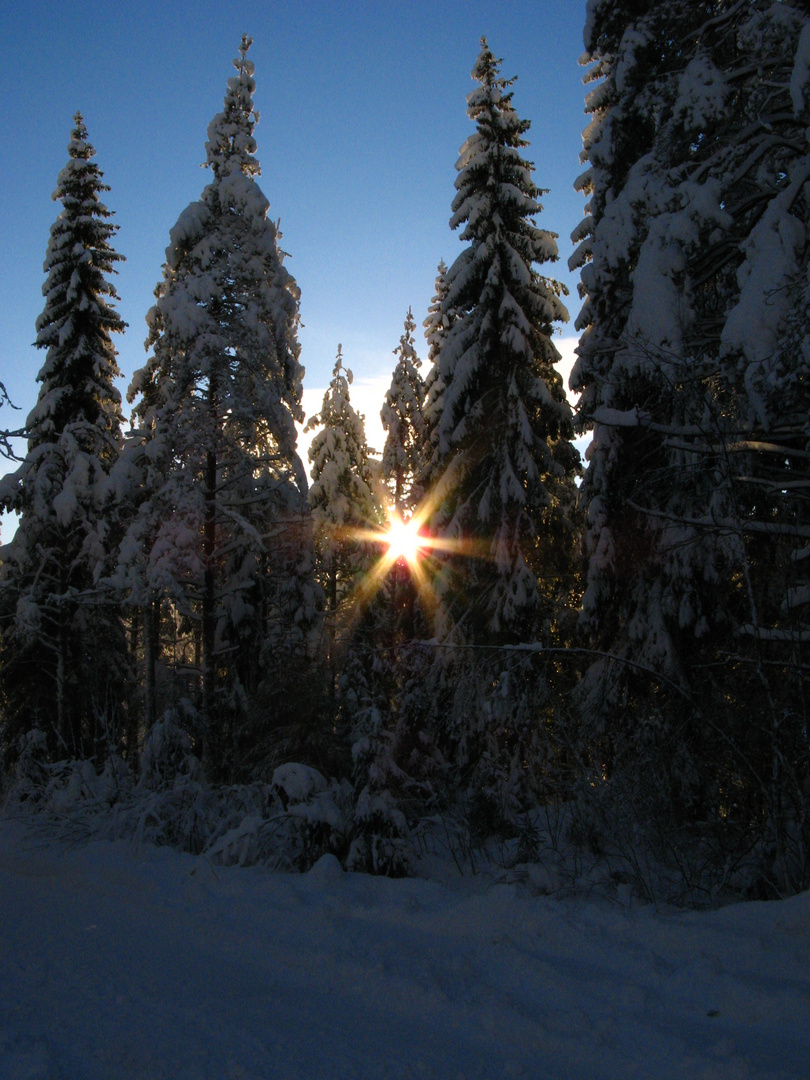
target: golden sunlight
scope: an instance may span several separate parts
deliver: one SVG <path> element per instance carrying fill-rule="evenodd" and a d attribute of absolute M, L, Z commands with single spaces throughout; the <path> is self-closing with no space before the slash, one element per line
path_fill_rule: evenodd
<path fill-rule="evenodd" d="M 388 558 L 392 563 L 402 557 L 411 567 L 416 564 L 421 554 L 425 544 L 425 538 L 419 535 L 419 521 L 414 518 L 404 521 L 397 517 L 392 517 L 388 524 L 388 528 L 381 538 L 388 548 Z"/>
<path fill-rule="evenodd" d="M 404 563 L 423 607 L 428 611 L 434 610 L 438 603 L 434 583 L 443 557 L 457 555 L 468 557 L 486 558 L 489 554 L 488 546 L 466 538 L 437 537 L 428 529 L 427 524 L 435 513 L 444 489 L 443 485 L 432 491 L 406 522 L 393 512 L 385 527 L 352 530 L 350 535 L 357 541 L 380 546 L 383 550 L 368 572 L 360 576 L 354 588 L 354 617 L 358 617 L 375 596 L 397 563 Z"/>

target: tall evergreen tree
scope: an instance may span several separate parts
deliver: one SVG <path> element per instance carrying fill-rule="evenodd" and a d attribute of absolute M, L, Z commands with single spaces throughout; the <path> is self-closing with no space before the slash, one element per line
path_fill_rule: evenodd
<path fill-rule="evenodd" d="M 427 421 L 433 427 L 430 493 L 431 529 L 436 535 L 436 635 L 471 648 L 441 651 L 421 679 L 436 695 L 432 738 L 442 759 L 452 761 L 458 794 L 473 829 L 513 828 L 519 814 L 537 798 L 537 751 L 549 712 L 545 670 L 513 662 L 514 654 L 500 647 L 553 636 L 560 607 L 567 601 L 574 540 L 573 514 L 578 456 L 572 443 L 573 427 L 552 338 L 555 322 L 567 319 L 562 285 L 541 275 L 536 266 L 557 259 L 555 237 L 535 224 L 541 192 L 532 181 L 533 165 L 522 156 L 529 123 L 520 119 L 512 106 L 512 80 L 501 77 L 498 62 L 484 39 L 472 75 L 478 85 L 468 97 L 468 114 L 477 128 L 460 150 L 451 228 L 460 229 L 466 248 L 437 283 L 440 307 L 432 318 L 435 373 Z M 409 678 L 401 694 L 403 716 L 411 718 L 408 701 L 418 701 L 418 679 Z M 424 660 L 414 653 L 413 673 L 424 667 Z"/>
<path fill-rule="evenodd" d="M 382 424 L 387 433 L 382 455 L 382 476 L 389 485 L 397 515 L 401 518 L 420 500 L 421 493 L 418 489 L 418 481 L 422 467 L 426 432 L 424 415 L 425 385 L 420 373 L 421 361 L 416 354 L 414 336 L 416 325 L 409 307 L 399 345 L 394 351 L 397 361 L 381 412 Z"/>
<path fill-rule="evenodd" d="M 711 563 L 723 553 L 706 548 L 697 554 L 707 576 L 691 563 L 681 526 L 646 514 L 646 507 L 685 517 L 697 502 L 695 485 L 704 482 L 700 469 L 680 468 L 682 453 L 668 457 L 661 432 L 615 423 L 636 406 L 660 424 L 683 424 L 696 402 L 674 392 L 692 372 L 682 370 L 691 285 L 684 287 L 685 255 L 720 224 L 722 213 L 714 191 L 693 189 L 688 207 L 667 172 L 667 155 L 677 152 L 669 140 L 679 83 L 688 62 L 671 32 L 679 17 L 696 33 L 713 4 L 648 3 L 640 6 L 614 2 L 589 5 L 586 37 L 593 66 L 586 79 L 598 82 L 585 102 L 594 119 L 584 134 L 583 158 L 590 166 L 577 185 L 590 196 L 585 219 L 573 236 L 579 246 L 571 264 L 582 266 L 583 307 L 577 326 L 583 331 L 571 385 L 580 391 L 579 425 L 597 424 L 582 493 L 588 510 L 589 579 L 583 609 L 597 643 L 613 651 L 631 651 L 637 663 L 650 664 L 678 680 L 677 646 L 664 618 L 667 607 L 673 610 L 676 626 L 686 618 L 694 627 L 703 626 L 717 599 L 709 581 L 721 574 Z M 717 80 L 708 79 L 705 109 L 725 110 Z M 626 674 L 615 665 L 601 665 L 597 670 L 613 681 L 616 694 Z M 664 553 L 669 546 L 682 552 L 672 560 Z M 673 213 L 680 216 L 680 232 L 672 230 Z M 716 478 L 707 474 L 707 491 L 715 488 Z M 616 600 L 624 614 L 610 618 Z M 631 552 L 647 551 L 643 565 Z"/>
<path fill-rule="evenodd" d="M 487 558 L 473 560 L 465 570 L 467 589 L 466 633 L 479 640 L 516 641 L 533 634 L 542 600 L 529 556 L 545 538 L 565 529 L 578 458 L 572 443 L 572 421 L 561 378 L 554 368 L 560 357 L 552 341 L 554 323 L 568 318 L 561 296 L 564 287 L 536 272 L 535 265 L 557 259 L 555 236 L 535 226 L 541 192 L 531 180 L 533 165 L 521 156 L 530 122 L 519 119 L 512 105 L 512 80 L 500 76 L 498 63 L 484 38 L 472 75 L 479 85 L 468 97 L 468 113 L 477 128 L 461 149 L 451 225 L 468 245 L 448 272 L 443 310 L 457 314 L 440 350 L 440 372 L 443 388 L 438 450 L 449 494 L 444 533 L 476 542 Z M 456 624 L 463 618 L 460 608 L 453 617 Z"/>
<path fill-rule="evenodd" d="M 282 648 L 288 653 L 285 669 L 291 678 L 290 652 L 300 659 L 305 653 L 305 627 L 314 607 L 311 555 L 306 516 L 306 474 L 296 450 L 296 421 L 303 421 L 297 285 L 284 266 L 277 228 L 267 215 L 269 205 L 257 182 L 253 64 L 246 56 L 252 40 L 243 35 L 234 77 L 228 80 L 223 110 L 209 124 L 206 164 L 214 176 L 198 201 L 188 206 L 172 230 L 162 279 L 148 317 L 150 360 L 133 378 L 129 398 L 141 397 L 133 413 L 140 426 L 126 467 L 130 476 L 141 477 L 149 492 L 131 529 L 126 548 L 134 601 L 144 604 L 162 593 L 198 627 L 201 652 L 201 728 L 209 764 L 229 711 L 241 714 Z"/>
<path fill-rule="evenodd" d="M 126 328 L 111 302 L 118 297 L 108 277 L 122 258 L 109 244 L 117 229 L 100 197 L 106 190 L 81 113 L 75 114 L 67 160 L 53 196 L 63 207 L 52 227 L 45 261 L 44 308 L 37 321 L 36 346 L 45 351 L 37 403 L 27 419 L 28 451 L 20 468 L 0 481 L 0 506 L 21 515 L 13 540 L 3 548 L 0 575 L 2 634 L 0 676 L 4 701 L 2 731 L 3 749 L 13 751 L 16 738 L 36 727 L 46 732 L 53 756 L 81 756 L 100 751 L 106 735 L 116 736 L 127 689 L 127 652 L 121 619 L 98 588 L 99 579 L 109 570 L 110 549 L 117 539 L 107 488 L 108 475 L 121 447 L 121 402 L 113 381 L 120 375 L 111 336 Z"/>
<path fill-rule="evenodd" d="M 792 405 L 777 392 L 779 343 L 798 266 L 798 230 L 804 228 L 800 191 L 806 154 L 797 151 L 801 114 L 792 108 L 793 59 L 806 18 L 793 3 L 724 7 L 667 0 L 630 11 L 618 3 L 591 3 L 586 31 L 593 78 L 602 78 L 587 100 L 594 119 L 585 134 L 584 158 L 590 165 L 579 184 L 591 197 L 572 264 L 582 266 L 582 338 L 571 384 L 580 391 L 579 424 L 595 431 L 583 492 L 588 511 L 589 580 L 585 600 L 585 618 L 599 643 L 650 665 L 688 689 L 696 640 L 734 625 L 733 599 L 719 583 L 728 582 L 739 554 L 728 537 L 708 537 L 702 519 L 729 519 L 735 512 L 727 467 L 707 450 L 773 429 Z M 626 670 L 600 665 L 589 680 L 610 698 L 621 698 Z M 750 473 L 756 463 L 738 454 L 731 473 Z M 675 25 L 682 27 L 689 47 L 671 34 Z M 756 117 L 772 117 L 761 129 Z"/>
<path fill-rule="evenodd" d="M 578 184 L 591 197 L 572 264 L 582 267 L 581 343 L 571 385 L 581 390 L 579 424 L 595 432 L 582 492 L 587 512 L 588 581 L 583 614 L 593 645 L 612 655 L 590 668 L 580 696 L 600 765 L 636 772 L 668 816 L 720 815 L 732 824 L 725 804 L 734 790 L 735 828 L 768 819 L 783 882 L 785 839 L 778 824 L 787 789 L 772 780 L 790 771 L 795 794 L 808 772 L 803 742 L 805 688 L 798 659 L 803 601 L 786 539 L 801 536 L 806 514 L 796 483 L 806 445 L 806 406 L 800 360 L 808 323 L 798 299 L 806 279 L 807 151 L 808 11 L 800 2 L 733 4 L 661 0 L 632 5 L 614 0 L 591 0 L 585 34 L 594 87 L 586 102 L 594 120 L 585 132 L 583 158 L 590 166 Z"/>

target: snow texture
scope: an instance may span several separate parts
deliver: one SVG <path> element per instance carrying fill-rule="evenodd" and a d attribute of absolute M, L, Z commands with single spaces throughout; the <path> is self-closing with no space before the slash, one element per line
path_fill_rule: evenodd
<path fill-rule="evenodd" d="M 0 969 L 0 1074 L 7 1080 L 143 1080 L 410 1080 L 469 1080 L 499 1077 L 553 1080 L 626 1080 L 633 1077 L 661 1080 L 797 1080 L 806 1076 L 810 1050 L 810 892 L 781 903 L 749 903 L 711 913 L 659 912 L 650 908 L 545 897 L 542 869 L 533 866 L 522 884 L 499 884 L 488 878 L 395 881 L 342 872 L 334 856 L 324 856 L 307 875 L 270 874 L 261 868 L 222 867 L 170 849 L 99 841 L 80 848 L 44 843 L 7 820 L 0 824 L 0 920 L 4 959 Z"/>

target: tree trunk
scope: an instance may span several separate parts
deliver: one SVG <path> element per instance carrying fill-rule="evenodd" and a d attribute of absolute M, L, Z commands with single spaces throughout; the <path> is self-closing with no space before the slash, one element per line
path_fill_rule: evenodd
<path fill-rule="evenodd" d="M 67 630 L 65 624 L 64 614 L 60 608 L 58 612 L 57 663 L 56 677 L 57 691 L 57 728 L 64 746 L 68 753 L 72 752 L 74 756 L 78 756 L 78 750 L 75 744 L 74 735 L 70 721 L 66 684 L 67 676 Z"/>
<path fill-rule="evenodd" d="M 152 599 L 144 611 L 144 637 L 146 688 L 146 706 L 145 715 L 147 730 L 151 731 L 157 718 L 156 681 L 156 667 L 160 649 L 160 599 Z"/>
<path fill-rule="evenodd" d="M 216 535 L 216 486 L 217 464 L 215 452 L 209 450 L 206 459 L 205 494 L 205 513 L 203 531 L 204 574 L 201 617 L 202 659 L 202 716 L 203 762 L 207 769 L 212 763 L 212 737 L 216 673 L 215 656 L 215 576 L 214 559 Z"/>

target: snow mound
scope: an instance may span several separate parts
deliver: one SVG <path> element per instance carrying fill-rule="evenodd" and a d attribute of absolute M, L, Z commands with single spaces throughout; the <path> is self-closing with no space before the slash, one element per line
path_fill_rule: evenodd
<path fill-rule="evenodd" d="M 313 865 L 308 874 L 309 879 L 325 884 L 331 883 L 343 879 L 344 873 L 339 861 L 336 856 L 330 853 L 326 853 Z"/>

